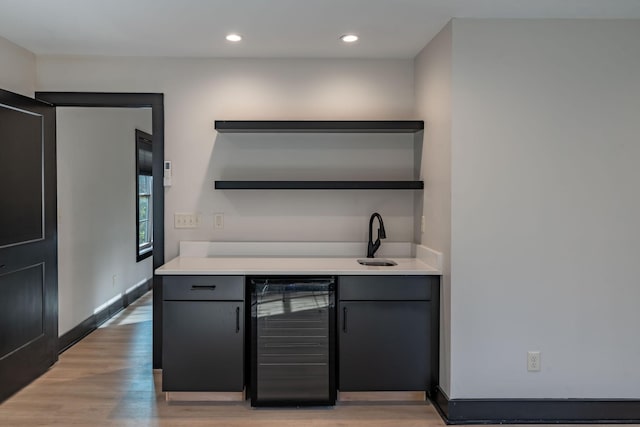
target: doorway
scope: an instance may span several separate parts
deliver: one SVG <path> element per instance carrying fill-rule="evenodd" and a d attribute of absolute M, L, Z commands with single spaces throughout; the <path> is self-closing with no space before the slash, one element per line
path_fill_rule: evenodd
<path fill-rule="evenodd" d="M 146 107 L 151 108 L 153 144 L 152 149 L 153 156 L 152 165 L 153 188 L 152 215 L 156 219 L 153 224 L 153 239 L 154 245 L 152 257 L 153 271 L 164 263 L 164 197 L 163 178 L 164 142 L 164 109 L 163 94 L 157 93 L 113 93 L 91 92 L 35 92 L 36 99 L 49 103 L 56 107 L 66 107 L 141 108 Z M 154 273 L 153 280 L 153 368 L 161 368 L 161 305 L 162 298 L 161 291 L 161 283 Z"/>

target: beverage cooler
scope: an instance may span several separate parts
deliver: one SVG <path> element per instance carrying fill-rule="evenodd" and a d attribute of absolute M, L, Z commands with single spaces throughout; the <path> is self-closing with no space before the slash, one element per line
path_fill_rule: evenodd
<path fill-rule="evenodd" d="M 307 278 L 250 278 L 251 304 L 251 385 L 250 390 L 252 406 L 271 406 L 334 405 L 336 398 L 335 371 L 335 293 L 336 286 L 334 277 Z"/>

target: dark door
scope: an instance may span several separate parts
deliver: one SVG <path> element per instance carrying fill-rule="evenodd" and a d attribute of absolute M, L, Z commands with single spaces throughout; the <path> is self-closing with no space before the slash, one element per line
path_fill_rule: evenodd
<path fill-rule="evenodd" d="M 4 400 L 47 370 L 57 359 L 57 252 L 55 127 L 55 109 L 48 104 L 23 96 L 0 90 L 0 401 Z"/>

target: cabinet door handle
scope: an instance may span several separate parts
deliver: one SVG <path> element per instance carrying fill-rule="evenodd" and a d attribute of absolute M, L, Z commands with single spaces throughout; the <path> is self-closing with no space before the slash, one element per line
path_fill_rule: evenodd
<path fill-rule="evenodd" d="M 343 332 L 347 333 L 347 308 L 345 307 L 343 307 Z"/>
<path fill-rule="evenodd" d="M 240 330 L 240 307 L 236 307 L 236 332 L 237 334 Z"/>
<path fill-rule="evenodd" d="M 191 290 L 215 290 L 216 286 L 217 285 L 192 285 Z"/>

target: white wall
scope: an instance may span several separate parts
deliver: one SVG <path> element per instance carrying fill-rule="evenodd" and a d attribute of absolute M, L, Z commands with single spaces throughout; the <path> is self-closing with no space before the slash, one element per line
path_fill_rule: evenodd
<path fill-rule="evenodd" d="M 57 155 L 58 195 L 59 333 L 62 335 L 93 314 L 95 310 L 116 296 L 124 294 L 126 290 L 150 278 L 152 274 L 151 257 L 136 263 L 135 184 L 135 129 L 151 132 L 151 109 L 105 108 L 57 108 Z"/>
<path fill-rule="evenodd" d="M 364 241 L 367 237 L 368 216 L 376 210 L 383 214 L 390 241 L 413 241 L 413 192 L 371 191 L 279 191 L 213 191 L 213 179 L 248 176 L 240 172 L 271 174 L 272 167 L 282 168 L 281 177 L 320 176 L 328 162 L 341 160 L 340 171 L 326 170 L 325 180 L 340 175 L 376 177 L 404 176 L 404 172 L 398 172 L 397 166 L 407 164 L 407 179 L 411 179 L 413 163 L 409 152 L 412 136 L 393 136 L 388 143 L 377 138 L 368 146 L 380 148 L 366 152 L 358 148 L 368 142 L 357 137 L 343 140 L 327 135 L 323 137 L 309 136 L 301 140 L 291 136 L 261 140 L 249 137 L 215 135 L 213 120 L 291 119 L 413 119 L 413 62 L 409 60 L 179 59 L 38 57 L 38 91 L 106 91 L 161 92 L 165 94 L 165 158 L 173 162 L 173 186 L 165 191 L 165 246 L 167 260 L 176 255 L 179 240 L 283 240 Z M 177 230 L 173 228 L 173 212 L 201 212 L 202 224 L 198 230 Z M 391 143 L 404 148 L 395 155 L 394 164 L 379 172 L 385 155 L 393 152 Z M 225 213 L 225 229 L 213 231 L 212 213 Z M 319 145 L 333 147 L 328 159 L 319 155 Z M 268 145 L 275 146 L 280 158 L 266 154 Z M 233 170 L 221 162 L 237 165 Z"/>
<path fill-rule="evenodd" d="M 15 44 L 4 38 L 0 37 L 0 89 L 6 90 L 30 97 L 34 96 L 36 80 L 36 58 L 33 53 Z"/>
<path fill-rule="evenodd" d="M 453 64 L 451 308 L 451 398 L 640 398 L 640 341 L 636 336 L 640 321 L 640 262 L 640 196 L 638 184 L 640 179 L 640 21 L 608 20 L 460 20 L 453 22 Z M 542 351 L 542 372 L 526 372 L 526 351 Z"/>
<path fill-rule="evenodd" d="M 451 103 L 452 91 L 452 26 L 450 22 L 423 50 L 415 59 L 416 111 L 419 117 L 425 121 L 421 167 L 421 176 L 425 184 L 423 204 L 415 216 L 425 215 L 425 229 L 420 238 L 421 244 L 444 253 L 444 260 L 441 293 L 440 388 L 447 394 L 450 390 L 450 317 L 451 297 L 450 293 L 451 279 L 450 273 L 451 231 L 451 149 L 452 107 Z"/>

